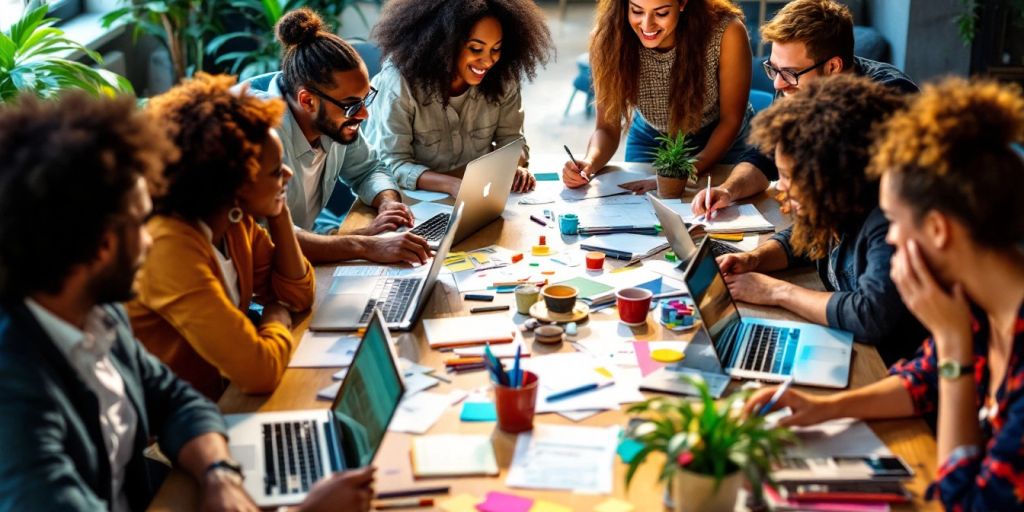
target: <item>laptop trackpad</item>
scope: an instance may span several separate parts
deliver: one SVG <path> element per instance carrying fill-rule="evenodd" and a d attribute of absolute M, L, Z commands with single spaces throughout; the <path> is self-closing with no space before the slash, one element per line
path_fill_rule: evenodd
<path fill-rule="evenodd" d="M 821 363 L 830 363 L 838 365 L 842 365 L 846 363 L 848 351 L 834 347 L 813 345 L 806 345 L 801 349 L 800 361 L 813 361 Z"/>
<path fill-rule="evenodd" d="M 372 292 L 379 279 L 378 277 L 356 277 L 345 276 L 335 278 L 332 283 L 328 293 L 331 295 L 343 294 L 368 295 Z M 363 305 L 366 305 L 364 300 Z"/>

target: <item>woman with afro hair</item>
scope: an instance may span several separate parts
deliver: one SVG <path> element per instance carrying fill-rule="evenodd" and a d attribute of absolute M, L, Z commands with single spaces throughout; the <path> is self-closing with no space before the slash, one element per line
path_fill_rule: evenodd
<path fill-rule="evenodd" d="M 543 15 L 534 2 L 526 0 L 393 0 L 387 4 L 373 33 L 387 62 L 372 81 L 380 96 L 371 109 L 365 132 L 399 185 L 406 189 L 423 189 L 457 195 L 462 179 L 450 174 L 476 158 L 523 136 L 523 114 L 520 91 L 521 81 L 535 78 L 537 66 L 546 64 L 551 48 L 551 39 Z M 535 180 L 528 170 L 528 148 L 524 147 L 512 191 L 523 192 L 534 189 Z"/>

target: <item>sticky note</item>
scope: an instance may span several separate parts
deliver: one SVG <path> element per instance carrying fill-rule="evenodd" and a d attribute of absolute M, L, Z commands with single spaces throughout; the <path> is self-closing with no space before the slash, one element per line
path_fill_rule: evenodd
<path fill-rule="evenodd" d="M 630 512 L 635 509 L 634 505 L 619 499 L 611 498 L 594 507 L 594 512 Z"/>
<path fill-rule="evenodd" d="M 537 181 L 559 181 L 560 177 L 557 173 L 537 173 L 533 175 Z"/>
<path fill-rule="evenodd" d="M 438 507 L 445 512 L 477 512 L 476 506 L 481 500 L 469 494 L 464 493 L 445 500 L 438 503 Z"/>
<path fill-rule="evenodd" d="M 610 379 L 614 377 L 612 373 L 607 369 L 603 367 L 599 367 L 594 369 L 597 373 L 605 377 Z"/>
<path fill-rule="evenodd" d="M 450 263 L 446 262 L 445 266 L 453 272 L 457 272 L 474 269 L 475 267 L 472 262 L 467 259 L 462 259 Z"/>
<path fill-rule="evenodd" d="M 481 264 L 485 264 L 489 262 L 490 260 L 488 256 L 484 254 L 476 253 L 471 253 L 472 258 L 478 263 Z"/>
<path fill-rule="evenodd" d="M 629 464 L 639 452 L 643 449 L 643 445 L 639 442 L 630 438 L 624 438 L 619 444 L 616 451 L 621 458 L 624 464 Z"/>
<path fill-rule="evenodd" d="M 518 496 L 499 492 L 492 491 L 487 494 L 484 502 L 476 505 L 476 509 L 481 512 L 529 512 L 533 504 L 533 500 L 528 498 Z"/>
<path fill-rule="evenodd" d="M 476 422 L 497 421 L 495 404 L 492 402 L 465 402 L 460 415 L 460 421 L 471 422 Z"/>
<path fill-rule="evenodd" d="M 682 360 L 685 356 L 683 353 L 677 350 L 663 348 L 654 350 L 653 350 L 650 355 L 655 361 L 669 363 L 676 362 Z"/>
<path fill-rule="evenodd" d="M 572 508 L 552 502 L 544 500 L 536 500 L 529 512 L 573 512 Z"/>

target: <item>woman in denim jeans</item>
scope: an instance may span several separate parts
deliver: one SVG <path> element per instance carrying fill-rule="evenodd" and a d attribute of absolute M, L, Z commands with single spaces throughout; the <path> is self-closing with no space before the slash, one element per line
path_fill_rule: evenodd
<path fill-rule="evenodd" d="M 371 111 L 363 133 L 376 148 L 398 184 L 405 189 L 424 189 L 456 196 L 462 179 L 450 174 L 476 158 L 523 136 L 523 114 L 519 85 L 524 78 L 533 78 L 538 64 L 545 64 L 551 49 L 550 35 L 542 13 L 533 2 L 526 0 L 393 0 L 387 4 L 373 33 L 387 61 L 371 83 L 380 93 Z M 513 185 L 514 192 L 533 190 L 535 180 L 528 170 L 528 148 L 524 147 Z"/>
<path fill-rule="evenodd" d="M 739 9 L 728 0 L 601 0 L 590 45 L 597 115 L 596 127 L 584 157 L 574 162 L 565 162 L 562 181 L 570 188 L 582 187 L 609 162 L 618 148 L 624 120 L 629 129 L 626 144 L 626 161 L 650 163 L 659 144 L 655 137 L 685 133 L 697 148 L 697 171 L 703 175 L 719 162 L 734 162 L 743 153 L 746 127 L 753 111 L 748 102 L 751 74 L 751 55 L 747 33 Z M 655 189 L 655 179 L 623 184 L 638 194 Z"/>
<path fill-rule="evenodd" d="M 876 345 L 886 364 L 911 355 L 927 334 L 903 304 L 890 276 L 890 262 L 894 249 L 885 239 L 889 224 L 878 205 L 879 183 L 866 175 L 877 125 L 904 105 L 904 99 L 893 90 L 864 77 L 842 76 L 824 78 L 804 86 L 805 91 L 765 110 L 753 121 L 751 139 L 766 153 L 775 153 L 780 175 L 778 185 L 794 215 L 794 224 L 751 252 L 725 255 L 718 259 L 733 297 L 740 301 L 783 307 L 813 322 L 852 332 L 855 340 Z M 814 262 L 827 291 L 810 290 L 762 273 Z"/>

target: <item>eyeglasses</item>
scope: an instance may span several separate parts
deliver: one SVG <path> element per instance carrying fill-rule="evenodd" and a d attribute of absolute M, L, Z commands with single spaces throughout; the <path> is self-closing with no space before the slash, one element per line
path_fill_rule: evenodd
<path fill-rule="evenodd" d="M 376 96 L 378 91 L 372 87 L 365 97 L 361 100 L 343 103 L 333 98 L 325 93 L 310 85 L 304 87 L 309 90 L 321 98 L 333 104 L 342 110 L 345 116 L 351 118 L 358 114 L 362 108 L 371 106 Z"/>
<path fill-rule="evenodd" d="M 800 71 L 795 72 L 787 69 L 780 69 L 773 66 L 768 59 L 761 62 L 764 70 L 769 79 L 774 81 L 777 76 L 781 75 L 784 82 L 793 87 L 799 86 L 799 77 L 811 71 L 820 67 L 831 59 L 825 59 L 813 65 Z"/>

